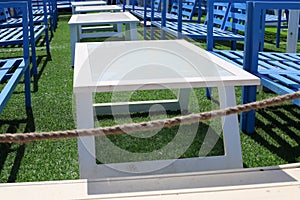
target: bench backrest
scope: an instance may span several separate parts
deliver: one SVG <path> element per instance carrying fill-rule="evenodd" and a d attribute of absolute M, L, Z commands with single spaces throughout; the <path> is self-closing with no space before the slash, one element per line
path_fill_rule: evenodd
<path fill-rule="evenodd" d="M 161 7 L 161 0 L 154 0 L 154 10 L 156 11 L 160 11 Z"/>
<path fill-rule="evenodd" d="M 7 27 L 18 26 L 22 26 L 22 21 L 14 20 L 15 21 L 10 21 L 10 19 L 14 19 L 18 18 L 21 19 L 22 15 L 22 9 L 19 7 L 10 8 L 2 9 L 3 11 L 4 9 L 4 14 L 2 13 L 0 9 L 0 23 L 1 27 Z M 49 0 L 41 0 L 43 3 L 43 13 L 42 13 L 44 18 L 43 22 L 46 27 L 48 26 L 48 20 L 47 5 L 47 1 Z M 33 18 L 33 12 L 32 8 L 34 8 L 31 6 L 28 11 L 29 12 L 29 18 Z M 8 22 L 10 23 L 1 24 L 1 22 Z M 31 1 L 30 0 L 28 5 L 31 5 Z M 40 21 L 39 22 L 40 24 Z"/>
<path fill-rule="evenodd" d="M 195 12 L 198 0 L 183 0 L 182 3 L 182 18 L 186 19 L 191 20 Z M 175 0 L 172 4 L 172 6 L 170 12 L 172 14 L 178 15 L 178 2 L 176 1 Z"/>
<path fill-rule="evenodd" d="M 28 11 L 28 7 L 27 3 L 21 2 L 23 3 L 17 4 L 20 2 L 14 1 L 11 2 L 0 2 L 0 14 L 3 10 L 4 12 L 5 17 L 5 22 L 8 18 L 6 17 L 10 16 L 8 14 L 9 9 L 14 7 L 15 5 L 15 8 L 19 8 L 21 13 L 22 18 L 24 22 L 21 25 L 23 29 L 22 30 L 22 35 L 23 41 L 20 42 L 23 44 L 23 54 L 29 58 L 29 20 L 30 22 Z M 0 46 L 5 46 L 8 44 L 5 38 L 0 38 Z M 0 15 L 1 17 L 1 13 Z"/>
<path fill-rule="evenodd" d="M 221 29 L 233 31 L 231 32 L 235 33 L 243 33 L 245 32 L 246 18 L 246 3 L 231 3 L 230 8 L 229 6 L 229 11 L 226 18 L 224 25 Z"/>
<path fill-rule="evenodd" d="M 0 22 L 6 22 L 8 17 L 9 17 L 9 8 L 0 8 Z"/>
<path fill-rule="evenodd" d="M 223 29 L 228 13 L 228 12 L 230 8 L 230 3 L 227 3 L 215 2 L 213 8 L 213 26 L 219 28 Z M 209 23 L 208 22 L 206 17 L 206 19 L 204 23 L 205 24 Z"/>

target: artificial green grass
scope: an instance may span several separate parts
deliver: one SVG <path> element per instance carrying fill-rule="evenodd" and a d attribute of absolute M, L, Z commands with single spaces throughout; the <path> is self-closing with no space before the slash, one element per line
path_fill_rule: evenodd
<path fill-rule="evenodd" d="M 51 58 L 47 58 L 43 45 L 39 45 L 37 49 L 39 64 L 39 75 L 37 79 L 32 81 L 32 109 L 26 110 L 24 104 L 24 93 L 23 84 L 19 84 L 8 104 L 0 116 L 0 133 L 30 132 L 49 132 L 53 131 L 75 129 L 76 127 L 74 115 L 72 86 L 73 72 L 71 65 L 68 22 L 70 15 L 60 15 L 57 29 L 51 41 Z M 32 142 L 25 145 L 11 144 L 0 144 L 0 182 L 20 182 L 54 180 L 79 179 L 77 148 L 77 139 L 60 139 L 62 140 Z M 241 131 L 241 139 L 244 167 L 250 167 L 276 165 L 300 161 L 300 152 L 300 112 L 298 107 L 290 103 L 286 103 L 258 111 L 255 133 L 249 136 Z M 109 136 L 109 139 L 121 148 L 131 152 L 146 153 L 159 150 L 173 140 L 178 127 L 161 131 L 156 136 L 149 137 L 152 133 L 135 133 L 136 135 L 124 135 Z M 218 133 L 220 129 L 218 121 L 201 123 L 199 129 L 186 150 L 179 153 L 179 158 L 195 157 L 202 153 L 200 148 L 204 140 L 204 134 L 210 125 L 214 127 L 216 141 L 207 141 L 208 145 L 216 143 L 209 155 L 219 155 L 224 154 L 223 145 L 220 139 L 222 135 Z M 190 104 L 190 112 L 200 112 L 217 108 L 217 102 L 212 102 L 206 99 L 204 89 L 196 89 L 194 99 Z M 157 99 L 164 98 L 174 98 L 173 91 L 146 91 L 136 92 L 131 96 L 131 100 Z M 171 117 L 181 115 L 177 111 L 150 116 L 146 114 L 132 114 L 131 119 L 136 122 L 159 118 Z M 273 50 L 284 51 L 284 42 L 286 35 L 282 35 L 281 49 L 274 49 L 275 41 L 274 28 L 268 28 L 266 38 L 266 50 Z M 98 116 L 99 126 L 109 126 L 117 124 L 112 116 Z M 9 53 L 5 53 L 7 49 L 1 49 L 1 57 L 19 55 L 20 49 L 12 49 Z M 275 96 L 277 94 L 263 92 L 258 90 L 257 100 Z M 161 158 L 178 158 L 178 153 L 167 151 L 161 153 Z M 112 99 L 110 93 L 95 97 L 102 102 L 108 102 Z M 123 158 L 112 157 L 107 153 L 108 162 L 121 162 Z M 216 48 L 223 49 L 229 49 L 229 44 L 216 42 Z M 200 41 L 190 41 L 204 48 L 206 43 Z M 240 88 L 236 88 L 238 104 L 241 94 Z M 141 157 L 131 161 L 142 159 L 157 159 L 157 157 Z M 237 47 L 242 50 L 242 42 Z M 126 123 L 126 117 L 123 121 L 118 123 Z M 142 29 L 139 30 L 141 40 Z M 184 133 L 180 140 L 184 139 Z"/>

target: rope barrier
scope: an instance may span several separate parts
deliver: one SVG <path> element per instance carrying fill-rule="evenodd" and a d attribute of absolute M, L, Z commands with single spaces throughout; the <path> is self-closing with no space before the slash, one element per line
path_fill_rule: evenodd
<path fill-rule="evenodd" d="M 164 127 L 170 128 L 171 127 L 182 124 L 189 124 L 198 122 L 205 121 L 216 118 L 247 111 L 260 109 L 300 98 L 300 91 L 293 93 L 280 96 L 260 101 L 245 104 L 218 110 L 193 114 L 171 118 L 169 119 L 157 120 L 146 122 L 128 124 L 109 127 L 98 128 L 90 129 L 72 130 L 52 132 L 44 132 L 38 133 L 34 132 L 30 133 L 20 133 L 14 134 L 10 133 L 4 134 L 0 134 L 0 143 L 15 143 L 22 144 L 35 141 L 46 140 L 50 140 L 64 138 L 72 138 L 88 136 L 99 136 L 115 134 L 127 133 L 131 133 L 135 132 L 140 131 L 152 130 Z"/>

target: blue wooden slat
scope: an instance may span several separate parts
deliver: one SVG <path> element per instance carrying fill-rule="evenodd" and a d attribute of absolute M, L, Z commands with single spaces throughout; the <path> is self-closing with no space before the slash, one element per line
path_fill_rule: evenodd
<path fill-rule="evenodd" d="M 298 83 L 296 84 L 300 84 L 300 72 L 297 74 L 287 74 L 286 76 L 292 80 L 296 82 Z"/>
<path fill-rule="evenodd" d="M 16 69 L 14 72 L 11 77 L 8 81 L 5 86 L 2 90 L 0 96 L 0 111 L 2 111 L 7 103 L 15 88 L 19 82 L 21 78 L 24 73 L 25 69 L 26 69 L 24 61 L 22 62 L 21 62 L 19 66 L 18 65 Z"/>
<path fill-rule="evenodd" d="M 11 45 L 22 43 L 23 37 L 23 31 L 22 27 L 17 27 L 15 28 L 7 28 L 1 29 L 0 36 L 0 44 L 3 45 L 8 45 L 13 44 Z M 45 26 L 43 25 L 37 25 L 39 26 L 34 26 L 34 30 L 35 40 L 38 40 L 45 30 Z"/>
<path fill-rule="evenodd" d="M 292 72 L 296 72 L 299 70 L 297 69 L 296 69 L 290 65 L 289 64 L 288 62 L 282 62 L 282 60 L 277 60 L 279 61 L 269 61 L 270 64 L 277 67 L 277 68 L 281 68 L 279 69 Z"/>
<path fill-rule="evenodd" d="M 293 85 L 298 83 L 296 83 L 296 82 L 284 76 L 284 74 L 269 74 L 269 77 L 273 78 L 275 83 L 276 81 L 277 83 L 280 82 L 280 84 L 287 86 Z"/>
<path fill-rule="evenodd" d="M 12 67 L 16 61 L 18 59 L 11 59 L 7 60 L 0 60 L 0 63 L 2 67 L 0 69 L 0 81 L 2 81 L 4 79 L 8 72 Z"/>
<path fill-rule="evenodd" d="M 299 59 L 300 58 L 296 58 L 292 56 L 290 56 L 290 54 L 285 53 L 269 52 L 265 52 L 261 53 L 261 54 L 271 59 L 275 60 L 290 61 L 298 61 Z"/>

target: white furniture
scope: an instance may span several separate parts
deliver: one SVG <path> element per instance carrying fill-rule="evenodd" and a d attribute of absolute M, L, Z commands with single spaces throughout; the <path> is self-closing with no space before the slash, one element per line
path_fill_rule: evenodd
<path fill-rule="evenodd" d="M 115 5 L 98 5 L 94 6 L 76 6 L 74 10 L 74 14 L 86 13 L 95 12 L 119 12 L 123 9 L 119 6 Z"/>
<path fill-rule="evenodd" d="M 137 40 L 138 36 L 137 35 L 137 25 L 140 21 L 138 19 L 128 12 L 117 12 L 115 13 L 108 13 L 86 14 L 78 14 L 72 15 L 68 23 L 70 27 L 70 40 L 71 50 L 72 66 L 74 66 L 75 43 L 80 41 L 80 39 L 85 38 L 113 37 L 122 37 L 122 24 L 125 24 L 125 40 Z M 82 33 L 81 35 L 81 30 L 82 26 L 99 26 L 106 25 L 108 24 L 117 25 L 117 32 L 113 32 L 103 31 L 100 26 L 100 31 L 89 33 Z M 97 30 L 96 28 L 93 29 Z"/>
<path fill-rule="evenodd" d="M 106 5 L 106 1 L 98 0 L 94 1 L 75 1 L 71 2 L 72 13 L 74 13 L 76 7 L 79 6 L 93 6 L 102 5 Z"/>
<path fill-rule="evenodd" d="M 261 82 L 257 77 L 239 68 L 184 40 L 157 40 L 153 41 L 128 41 L 93 43 L 77 43 L 76 50 L 73 87 L 76 101 L 76 107 L 77 129 L 94 128 L 95 113 L 99 111 L 103 113 L 111 108 L 113 113 L 126 110 L 143 111 L 147 108 L 151 108 L 151 103 L 163 105 L 167 109 L 181 109 L 187 106 L 188 88 L 195 88 L 218 87 L 220 108 L 223 108 L 236 105 L 234 86 L 251 85 L 257 85 Z M 234 168 L 242 168 L 242 160 L 239 130 L 237 115 L 230 115 L 222 118 L 223 135 L 225 155 L 179 159 L 160 160 L 137 162 L 130 162 L 107 164 L 96 164 L 95 137 L 79 137 L 78 142 L 80 178 L 95 178 L 118 177 L 138 175 L 181 173 Z M 187 97 L 181 102 L 169 102 L 165 100 L 159 101 L 110 104 L 94 104 L 93 94 L 97 92 L 109 92 L 124 91 L 149 90 L 167 89 L 172 89 L 176 88 L 187 93 L 180 97 Z M 123 157 L 134 156 L 129 152 L 119 151 Z M 109 148 L 105 142 L 100 147 Z M 104 163 L 101 156 L 96 158 Z M 189 141 L 188 134 L 184 136 Z M 105 135 L 101 139 L 105 140 Z"/>
<path fill-rule="evenodd" d="M 101 12 L 119 12 L 123 9 L 119 6 L 115 5 L 97 5 L 93 6 L 76 6 L 74 10 L 73 14 L 85 14 Z M 91 30 L 89 31 L 102 30 L 106 31 L 110 30 L 114 32 L 116 29 L 120 36 L 121 38 L 122 32 L 122 24 L 117 24 L 119 25 L 114 24 L 116 25 L 109 25 L 94 27 L 96 26 L 86 27 L 88 26 L 82 27 L 81 26 L 77 29 L 79 29 L 79 34 L 80 40 L 82 37 L 82 31 L 84 31 Z"/>

